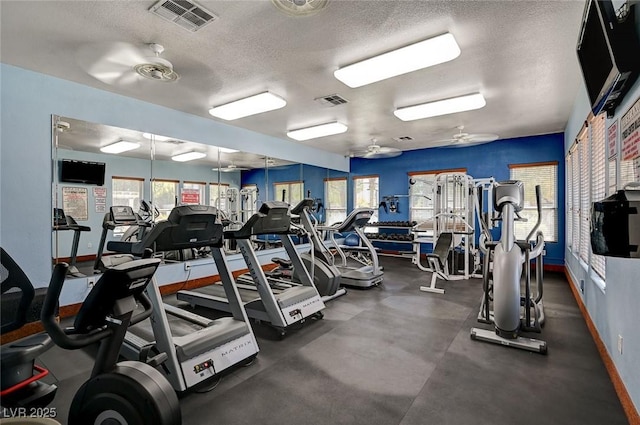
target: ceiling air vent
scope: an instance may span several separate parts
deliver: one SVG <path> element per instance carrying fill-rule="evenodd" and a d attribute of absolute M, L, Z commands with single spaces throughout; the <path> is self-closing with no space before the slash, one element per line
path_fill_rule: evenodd
<path fill-rule="evenodd" d="M 149 11 L 169 21 L 170 21 L 191 32 L 195 32 L 216 19 L 216 16 L 202 7 L 190 1 L 184 0 L 161 0 L 150 8 Z"/>
<path fill-rule="evenodd" d="M 320 103 L 325 106 L 330 106 L 330 107 L 348 103 L 348 101 L 344 98 L 337 94 L 332 94 L 334 95 L 330 95 L 321 97 L 314 99 L 316 101 Z"/>
<path fill-rule="evenodd" d="M 401 137 L 396 137 L 392 139 L 396 141 L 399 142 L 407 142 L 415 140 L 410 136 L 399 136 Z"/>

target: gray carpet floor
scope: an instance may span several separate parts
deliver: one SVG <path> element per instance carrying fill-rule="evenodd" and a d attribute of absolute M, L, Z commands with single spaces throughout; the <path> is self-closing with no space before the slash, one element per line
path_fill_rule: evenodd
<path fill-rule="evenodd" d="M 547 321 L 541 338 L 548 342 L 548 355 L 543 355 L 471 340 L 469 334 L 472 327 L 489 327 L 476 322 L 482 285 L 479 279 L 439 282 L 447 290 L 443 295 L 419 292 L 419 285 L 427 285 L 431 274 L 419 271 L 408 259 L 383 257 L 380 262 L 385 268 L 384 284 L 368 290 L 349 289 L 348 294 L 328 303 L 323 320 L 310 320 L 280 341 L 273 330 L 261 324 L 253 324 L 261 351 L 252 365 L 236 369 L 222 378 L 217 387 L 208 392 L 183 394 L 180 401 L 184 425 L 238 424 L 321 425 L 337 424 L 396 425 L 436 424 L 441 425 L 509 425 L 513 424 L 612 425 L 628 423 L 613 387 L 564 276 L 546 273 L 544 299 Z M 57 408 L 59 421 L 64 425 L 73 394 L 90 373 L 93 359 L 91 350 L 68 352 L 55 347 L 38 360 L 52 371 L 49 381 L 57 381 L 58 393 L 52 406 Z M 197 313 L 212 316 L 206 309 L 194 309 Z"/>

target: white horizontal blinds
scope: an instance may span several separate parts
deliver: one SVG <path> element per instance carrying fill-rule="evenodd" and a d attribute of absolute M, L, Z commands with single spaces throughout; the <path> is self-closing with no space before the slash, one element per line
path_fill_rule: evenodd
<path fill-rule="evenodd" d="M 589 259 L 590 237 L 589 214 L 590 216 L 590 160 L 588 130 L 587 130 L 579 140 L 578 145 L 580 160 L 580 224 L 579 253 L 582 260 L 588 263 Z"/>
<path fill-rule="evenodd" d="M 605 114 L 603 113 L 593 118 L 590 123 L 591 147 L 591 198 L 593 202 L 602 200 L 606 195 L 606 153 L 605 130 Z M 605 277 L 605 259 L 603 256 L 592 254 L 591 259 L 591 267 L 597 274 L 603 278 Z"/>
<path fill-rule="evenodd" d="M 546 241 L 551 242 L 556 242 L 558 233 L 557 228 L 557 215 L 558 211 L 557 198 L 557 173 L 558 165 L 555 161 L 548 163 L 524 164 L 510 165 L 510 176 L 512 180 L 518 180 L 523 182 L 525 194 L 524 206 L 523 210 L 519 213 L 523 218 L 527 218 L 527 222 L 521 221 L 517 221 L 515 225 L 515 231 L 516 239 L 522 240 L 526 238 L 537 221 L 537 204 L 535 190 L 536 185 L 540 185 L 541 191 L 541 197 L 542 219 L 541 224 L 538 230 L 542 232 Z"/>
<path fill-rule="evenodd" d="M 334 178 L 332 179 L 325 179 L 324 183 L 325 187 L 324 193 L 325 193 L 324 205 L 325 211 L 325 223 L 332 224 L 343 221 L 346 217 L 347 207 L 347 178 Z"/>
<path fill-rule="evenodd" d="M 579 252 L 580 221 L 579 213 L 580 209 L 580 164 L 579 149 L 577 145 L 576 145 L 571 154 L 572 170 L 572 179 L 571 183 L 572 189 L 571 209 L 572 221 L 572 248 L 573 252 Z"/>
<path fill-rule="evenodd" d="M 379 180 L 378 176 L 367 176 L 365 177 L 354 177 L 354 208 L 373 208 L 374 213 L 369 222 L 378 222 L 379 188 Z"/>
<path fill-rule="evenodd" d="M 274 183 L 274 200 L 286 202 L 293 207 L 303 200 L 303 182 L 298 181 L 296 182 L 282 182 Z"/>
<path fill-rule="evenodd" d="M 566 232 L 567 230 L 566 240 L 569 247 L 572 247 L 573 241 L 572 243 L 573 228 L 572 223 L 573 219 L 572 208 L 573 191 L 572 182 L 573 181 L 572 174 L 572 155 L 568 154 L 565 159 L 566 181 L 566 194 L 565 199 L 566 207 L 565 205 L 566 217 Z"/>
<path fill-rule="evenodd" d="M 209 205 L 214 206 L 220 210 L 228 213 L 232 212 L 228 210 L 229 209 L 228 200 L 230 185 L 225 183 L 209 183 Z"/>

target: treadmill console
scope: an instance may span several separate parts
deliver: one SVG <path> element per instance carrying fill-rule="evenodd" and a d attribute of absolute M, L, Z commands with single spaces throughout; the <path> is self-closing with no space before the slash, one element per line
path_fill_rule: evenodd
<path fill-rule="evenodd" d="M 138 224 L 137 216 L 133 211 L 132 207 L 128 206 L 112 206 L 110 209 L 111 216 L 111 220 L 114 224 L 119 225 L 133 225 Z"/>

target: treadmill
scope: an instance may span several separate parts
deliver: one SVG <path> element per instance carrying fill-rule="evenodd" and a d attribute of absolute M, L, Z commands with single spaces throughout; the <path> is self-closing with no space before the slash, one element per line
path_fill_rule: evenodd
<path fill-rule="evenodd" d="M 76 266 L 77 260 L 77 255 L 81 233 L 92 230 L 87 226 L 79 225 L 73 217 L 65 215 L 64 210 L 60 208 L 54 208 L 53 210 L 54 214 L 52 230 L 57 232 L 60 231 L 72 230 L 74 233 L 70 257 L 70 262 L 67 273 L 70 277 L 85 277 L 85 274 L 81 273 Z"/>
<path fill-rule="evenodd" d="M 176 250 L 209 246 L 222 283 L 220 287 L 228 300 L 230 316 L 212 320 L 164 303 L 155 277 L 145 291 L 154 308 L 150 319 L 129 328 L 121 352 L 124 357 L 145 362 L 155 366 L 161 364 L 167 378 L 177 392 L 181 392 L 197 385 L 234 365 L 251 361 L 258 352 L 258 347 L 223 250 L 223 226 L 217 219 L 217 211 L 215 207 L 200 205 L 187 205 L 174 208 L 166 221 L 159 221 L 154 229 L 162 228 L 154 244 L 161 250 Z"/>
<path fill-rule="evenodd" d="M 381 284 L 383 280 L 383 272 L 379 265 L 378 256 L 374 246 L 365 235 L 363 229 L 373 215 L 374 211 L 369 208 L 356 208 L 345 219 L 344 221 L 335 225 L 318 227 L 319 230 L 326 231 L 342 261 L 342 264 L 337 266 L 341 273 L 341 285 L 367 288 Z M 361 251 L 369 255 L 372 264 L 359 267 L 352 267 L 348 266 L 345 250 L 354 250 Z M 350 247 L 339 245 L 335 239 L 335 233 L 355 232 L 359 236 L 361 243 L 365 246 Z"/>
<path fill-rule="evenodd" d="M 308 317 L 323 318 L 322 310 L 325 306 L 306 269 L 290 236 L 291 218 L 288 203 L 277 201 L 264 202 L 259 211 L 253 215 L 249 219 L 240 229 L 225 231 L 225 238 L 236 240 L 253 279 L 254 285 L 239 285 L 239 295 L 249 317 L 269 324 L 278 331 L 283 338 L 289 326 L 302 322 Z M 300 284 L 282 288 L 274 288 L 270 285 L 252 245 L 251 236 L 276 234 L 280 236 L 284 247 L 294 267 L 300 270 Z M 177 293 L 177 298 L 188 303 L 226 312 L 233 306 L 219 284 L 215 284 L 193 290 L 182 290 Z"/>
<path fill-rule="evenodd" d="M 151 224 L 141 218 L 138 214 L 134 212 L 132 207 L 128 206 L 112 206 L 103 218 L 102 231 L 98 249 L 94 264 L 94 273 L 100 273 L 109 268 L 128 261 L 132 260 L 135 256 L 121 252 L 103 257 L 103 252 L 106 244 L 108 250 L 115 251 L 115 247 L 122 241 L 106 241 L 109 230 L 113 231 L 116 227 L 125 226 L 129 227 L 133 226 L 137 229 L 140 237 Z"/>

